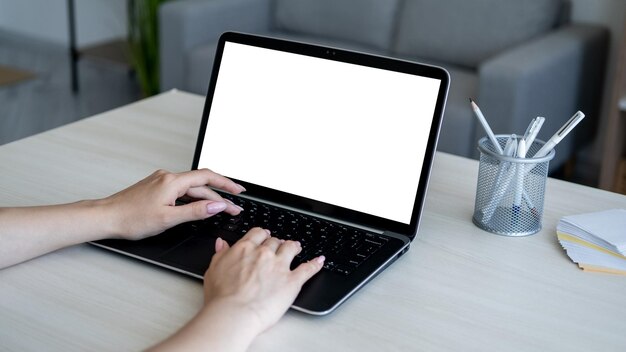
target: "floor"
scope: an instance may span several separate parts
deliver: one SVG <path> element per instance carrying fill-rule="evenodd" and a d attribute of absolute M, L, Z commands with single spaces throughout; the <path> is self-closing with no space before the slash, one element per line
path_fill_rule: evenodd
<path fill-rule="evenodd" d="M 10 85 L 0 86 L 0 145 L 78 120 L 138 100 L 141 96 L 140 90 L 128 67 L 117 63 L 89 58 L 79 60 L 79 92 L 75 94 L 71 92 L 70 65 L 68 49 L 63 46 L 0 31 L 0 64 L 34 72 L 35 78 Z"/>

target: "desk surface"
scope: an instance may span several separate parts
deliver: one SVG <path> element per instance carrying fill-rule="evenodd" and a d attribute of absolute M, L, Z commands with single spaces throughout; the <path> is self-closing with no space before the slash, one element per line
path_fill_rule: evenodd
<path fill-rule="evenodd" d="M 254 351 L 318 351 L 330 346 L 332 350 L 386 351 L 390 350 L 458 351 L 462 350 L 623 351 L 626 345 L 626 277 L 582 272 L 567 257 L 555 238 L 556 221 L 565 215 L 626 206 L 625 196 L 552 179 L 548 180 L 543 231 L 526 238 L 501 237 L 480 230 L 471 223 L 478 164 L 473 160 L 437 153 L 420 233 L 408 253 L 332 314 L 325 317 L 314 317 L 291 311 L 273 328 L 260 336 L 250 348 Z M 0 271 L 0 350 L 139 350 L 163 339 L 188 321 L 202 305 L 202 287 L 198 281 L 86 245 L 78 245 Z M 0 147 L 0 207 L 57 203 L 106 196 L 148 175 L 158 167 L 180 172 L 190 168 L 204 99 L 199 96 L 174 91 Z"/>

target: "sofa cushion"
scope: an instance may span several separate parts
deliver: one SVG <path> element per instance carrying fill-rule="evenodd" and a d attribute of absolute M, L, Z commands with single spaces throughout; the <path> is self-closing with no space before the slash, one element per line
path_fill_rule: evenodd
<path fill-rule="evenodd" d="M 389 50 L 396 18 L 398 0 L 275 0 L 275 25 L 278 30 L 342 40 L 351 41 L 372 46 L 381 49 Z"/>
<path fill-rule="evenodd" d="M 445 1 L 435 0 L 405 0 L 400 10 L 397 37 L 394 50 L 397 54 L 417 56 L 472 68 L 476 68 L 480 62 L 505 49 L 528 40 L 551 29 L 559 22 L 562 0 L 449 0 Z"/>
<path fill-rule="evenodd" d="M 216 44 L 208 44 L 210 45 L 200 46 L 191 50 L 186 58 L 185 86 L 184 90 L 199 94 L 206 95 L 213 65 L 214 58 L 217 46 Z"/>

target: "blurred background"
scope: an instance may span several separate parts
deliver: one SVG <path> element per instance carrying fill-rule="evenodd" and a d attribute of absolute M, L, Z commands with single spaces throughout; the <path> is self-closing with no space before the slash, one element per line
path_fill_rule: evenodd
<path fill-rule="evenodd" d="M 180 0 L 0 0 L 0 144 L 9 143 L 174 88 L 204 95 L 207 87 L 217 38 L 224 30 L 235 30 L 327 45 L 444 66 L 451 74 L 451 87 L 438 150 L 472 158 L 477 158 L 476 142 L 484 133 L 473 117 L 467 98 L 474 97 L 497 134 L 523 133 L 532 118 L 539 115 L 548 118 L 538 138 L 547 139 L 578 109 L 588 114 L 583 124 L 557 147 L 557 158 L 551 162 L 550 176 L 626 194 L 626 154 L 623 140 L 626 135 L 626 1 L 620 0 Z"/>

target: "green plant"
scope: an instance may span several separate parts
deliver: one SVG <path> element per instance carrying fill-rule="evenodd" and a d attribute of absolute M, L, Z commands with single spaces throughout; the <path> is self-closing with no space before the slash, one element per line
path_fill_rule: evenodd
<path fill-rule="evenodd" d="M 159 5 L 168 0 L 132 0 L 128 2 L 128 39 L 131 59 L 141 88 L 145 96 L 150 96 L 159 93 L 159 56 L 158 9 Z"/>

